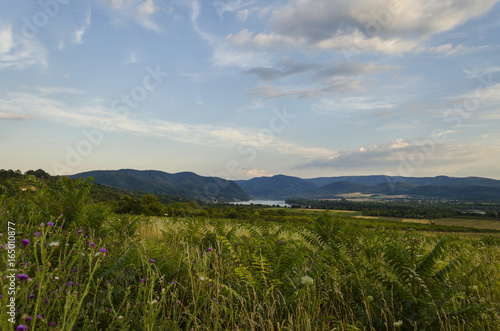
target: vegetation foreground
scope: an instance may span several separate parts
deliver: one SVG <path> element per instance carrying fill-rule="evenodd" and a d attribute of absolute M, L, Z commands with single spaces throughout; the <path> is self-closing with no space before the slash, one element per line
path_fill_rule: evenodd
<path fill-rule="evenodd" d="M 1 240 L 2 284 L 0 302 L 1 325 L 4 330 L 314 330 L 500 330 L 500 239 L 488 236 L 468 237 L 436 234 L 411 230 L 403 231 L 381 227 L 366 227 L 349 219 L 324 213 L 309 214 L 309 220 L 298 222 L 274 222 L 259 220 L 258 213 L 251 219 L 224 219 L 209 217 L 156 217 L 116 215 L 103 205 L 92 203 L 88 197 L 91 186 L 67 180 L 52 188 L 32 176 L 29 189 L 4 193 L 0 198 Z M 16 252 L 15 317 L 11 319 L 9 304 L 12 284 L 9 270 L 9 249 Z M 16 229 L 14 246 L 8 246 L 9 226 Z"/>

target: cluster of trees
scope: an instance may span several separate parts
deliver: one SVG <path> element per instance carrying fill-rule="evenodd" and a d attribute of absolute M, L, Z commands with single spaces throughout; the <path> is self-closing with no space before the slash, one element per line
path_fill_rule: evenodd
<path fill-rule="evenodd" d="M 381 216 L 402 218 L 425 219 L 454 218 L 466 217 L 469 218 L 500 218 L 500 212 L 493 208 L 500 210 L 500 206 L 496 205 L 486 205 L 476 204 L 472 205 L 462 204 L 431 203 L 409 202 L 375 202 L 369 201 L 323 200 L 289 199 L 285 201 L 293 206 L 291 208 L 307 208 L 339 210 L 361 211 L 364 216 Z M 485 210 L 485 214 L 469 211 L 472 209 L 481 209 Z"/>
<path fill-rule="evenodd" d="M 141 214 L 151 216 L 161 216 L 165 214 L 166 208 L 158 199 L 157 197 L 151 194 L 147 194 L 137 198 L 135 198 L 129 195 L 123 195 L 120 199 L 116 207 L 115 212 L 122 214 L 134 214 L 139 215 Z"/>
<path fill-rule="evenodd" d="M 43 179 L 43 178 L 47 179 L 51 177 L 51 175 L 41 169 L 35 170 L 29 170 L 24 173 L 24 174 L 19 170 L 15 170 L 15 171 L 11 169 L 8 170 L 0 169 L 0 181 L 4 181 L 11 178 L 23 178 L 26 176 L 34 175 L 36 178 Z"/>

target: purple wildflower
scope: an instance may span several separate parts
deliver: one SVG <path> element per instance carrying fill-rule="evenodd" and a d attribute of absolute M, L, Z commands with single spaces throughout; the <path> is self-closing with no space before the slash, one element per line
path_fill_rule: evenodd
<path fill-rule="evenodd" d="M 26 239 L 22 239 L 21 242 L 24 246 L 29 246 L 30 242 L 30 240 L 25 238 Z"/>
<path fill-rule="evenodd" d="M 29 278 L 28 275 L 24 274 L 18 274 L 17 277 L 19 280 L 27 280 Z"/>
<path fill-rule="evenodd" d="M 42 316 L 41 315 L 37 315 L 36 319 L 37 318 L 38 319 L 42 319 Z"/>
<path fill-rule="evenodd" d="M 20 324 L 21 325 L 17 326 L 16 330 L 28 330 L 28 327 L 26 325 Z"/>
<path fill-rule="evenodd" d="M 107 252 L 106 248 L 101 248 L 98 250 L 102 253 L 106 253 Z"/>
<path fill-rule="evenodd" d="M 56 326 L 56 323 L 55 322 L 51 322 L 50 321 L 49 326 L 54 327 Z"/>
<path fill-rule="evenodd" d="M 208 248 L 207 250 L 208 252 L 212 252 L 212 248 Z"/>
<path fill-rule="evenodd" d="M 96 246 L 96 244 L 94 243 L 90 243 L 90 247 L 92 247 L 92 248 Z"/>
<path fill-rule="evenodd" d="M 151 264 L 152 263 L 155 263 L 155 260 L 154 259 L 150 259 Z"/>
<path fill-rule="evenodd" d="M 48 223 L 47 221 L 47 225 L 51 227 L 55 226 L 54 225 L 54 223 L 49 221 Z"/>
<path fill-rule="evenodd" d="M 84 231 L 80 230 L 77 230 L 79 231 L 76 233 L 80 234 Z"/>

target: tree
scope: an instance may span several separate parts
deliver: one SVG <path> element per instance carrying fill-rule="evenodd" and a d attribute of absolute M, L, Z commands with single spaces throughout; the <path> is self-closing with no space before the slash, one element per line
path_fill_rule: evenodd
<path fill-rule="evenodd" d="M 153 216 L 160 216 L 165 214 L 165 206 L 159 202 L 158 198 L 155 196 L 151 194 L 145 194 L 147 195 L 143 195 L 140 199 L 140 203 L 142 208 L 142 212 L 146 215 Z"/>
<path fill-rule="evenodd" d="M 116 212 L 122 214 L 141 214 L 142 212 L 142 206 L 140 201 L 128 195 L 123 195 L 120 199 Z"/>

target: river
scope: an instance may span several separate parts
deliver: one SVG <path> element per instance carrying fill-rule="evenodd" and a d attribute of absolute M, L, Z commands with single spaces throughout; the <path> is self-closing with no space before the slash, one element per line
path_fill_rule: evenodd
<path fill-rule="evenodd" d="M 252 205 L 250 204 L 258 205 L 258 204 L 262 205 L 271 206 L 276 205 L 282 207 L 291 207 L 291 205 L 285 203 L 285 201 L 281 200 L 266 200 L 257 199 L 253 200 L 240 202 L 231 202 L 231 204 L 240 205 Z"/>

